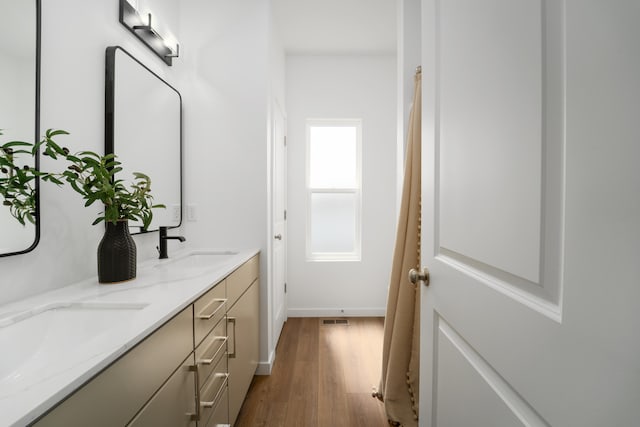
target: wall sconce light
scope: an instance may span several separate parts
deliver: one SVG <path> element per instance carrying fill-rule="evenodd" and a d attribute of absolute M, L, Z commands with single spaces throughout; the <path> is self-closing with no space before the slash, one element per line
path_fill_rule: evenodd
<path fill-rule="evenodd" d="M 120 6 L 119 19 L 120 23 L 130 31 L 157 55 L 168 65 L 172 66 L 172 59 L 179 57 L 179 44 L 175 43 L 175 48 L 171 47 L 157 31 L 152 27 L 152 15 L 149 13 L 145 20 L 143 19 L 135 8 L 130 4 L 128 0 L 120 0 L 119 4 Z"/>

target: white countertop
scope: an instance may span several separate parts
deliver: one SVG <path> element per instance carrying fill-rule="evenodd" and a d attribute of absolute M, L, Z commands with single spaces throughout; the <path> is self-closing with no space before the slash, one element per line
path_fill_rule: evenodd
<path fill-rule="evenodd" d="M 258 253 L 257 249 L 226 252 L 203 249 L 174 254 L 168 260 L 151 260 L 139 265 L 136 279 L 118 284 L 99 284 L 95 278 L 9 304 L 0 307 L 0 426 L 26 426 L 90 379 L 203 294 L 215 283 L 223 279 L 245 262 Z"/>

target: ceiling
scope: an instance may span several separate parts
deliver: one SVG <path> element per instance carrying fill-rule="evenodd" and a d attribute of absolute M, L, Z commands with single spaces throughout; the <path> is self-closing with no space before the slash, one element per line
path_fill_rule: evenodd
<path fill-rule="evenodd" d="M 275 24 L 280 34 L 286 52 L 290 54 L 339 54 L 362 53 L 394 53 L 396 49 L 396 0 L 272 0 Z"/>

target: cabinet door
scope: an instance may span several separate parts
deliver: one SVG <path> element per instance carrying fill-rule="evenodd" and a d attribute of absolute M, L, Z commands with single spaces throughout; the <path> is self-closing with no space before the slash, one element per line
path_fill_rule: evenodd
<path fill-rule="evenodd" d="M 229 341 L 228 345 L 229 359 L 229 417 L 233 426 L 257 367 L 259 355 L 259 281 L 255 280 L 228 313 L 228 327 Z"/>
<path fill-rule="evenodd" d="M 184 362 L 128 425 L 132 427 L 194 427 L 196 411 L 195 404 L 195 382 L 194 357 L 192 353 Z"/>

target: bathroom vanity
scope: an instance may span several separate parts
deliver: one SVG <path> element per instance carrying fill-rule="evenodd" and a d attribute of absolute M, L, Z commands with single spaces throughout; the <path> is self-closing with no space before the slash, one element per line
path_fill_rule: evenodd
<path fill-rule="evenodd" d="M 54 292 L 0 308 L 0 348 L 11 348 L 22 344 L 3 340 L 26 340 L 30 328 L 44 331 L 34 335 L 42 341 L 23 356 L 28 360 L 13 367 L 2 366 L 0 381 L 0 412 L 10 425 L 58 426 L 66 425 L 117 426 L 205 426 L 233 425 L 255 372 L 259 356 L 259 256 L 256 250 L 239 252 L 193 251 L 171 259 L 151 262 L 139 269 L 138 278 L 128 283 L 106 286 L 83 282 Z"/>

